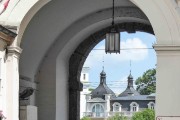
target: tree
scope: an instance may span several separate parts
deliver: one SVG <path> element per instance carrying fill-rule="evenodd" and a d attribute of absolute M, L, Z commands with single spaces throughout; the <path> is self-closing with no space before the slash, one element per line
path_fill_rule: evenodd
<path fill-rule="evenodd" d="M 139 78 L 135 81 L 135 83 L 137 86 L 136 90 L 137 89 L 138 92 L 139 90 L 140 94 L 144 95 L 148 95 L 152 93 L 155 93 L 156 91 L 156 76 L 155 78 L 156 73 L 156 69 L 150 69 L 145 72 L 144 73 L 141 77 L 137 77 Z"/>
<path fill-rule="evenodd" d="M 92 120 L 90 118 L 85 116 L 86 117 L 84 117 L 79 120 Z"/>
<path fill-rule="evenodd" d="M 95 89 L 93 88 L 89 88 L 89 91 L 93 91 Z"/>
<path fill-rule="evenodd" d="M 114 114 L 116 115 L 109 118 L 107 119 L 110 120 L 128 120 L 128 118 L 127 117 L 122 115 L 121 113 L 121 115 L 117 114 Z"/>
<path fill-rule="evenodd" d="M 155 120 L 155 111 L 150 109 L 145 109 L 145 110 L 140 112 L 136 112 L 132 117 L 131 120 Z"/>

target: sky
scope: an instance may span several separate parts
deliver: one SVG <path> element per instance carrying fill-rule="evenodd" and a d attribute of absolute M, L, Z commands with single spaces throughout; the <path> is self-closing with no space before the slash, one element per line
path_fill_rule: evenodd
<path fill-rule="evenodd" d="M 134 81 L 143 74 L 146 70 L 154 68 L 156 68 L 156 55 L 155 51 L 152 46 L 156 43 L 156 39 L 155 36 L 148 33 L 140 32 L 133 33 L 121 32 L 121 40 L 120 45 L 121 49 L 120 54 L 114 54 L 116 53 L 110 54 L 106 54 L 104 48 L 105 50 L 105 40 L 103 40 L 98 44 L 94 47 L 94 48 L 90 53 L 84 64 L 84 67 L 90 67 L 89 76 L 89 81 L 91 88 L 95 88 L 99 85 L 100 77 L 100 73 L 102 70 L 104 65 L 104 70 L 106 73 L 106 80 L 108 87 L 112 89 L 115 93 L 120 93 L 124 91 L 126 89 L 127 85 L 127 78 L 130 73 L 130 69 L 132 75 L 134 79 Z M 130 64 L 130 60 L 131 62 L 131 67 Z M 134 48 L 139 48 L 137 49 Z"/>

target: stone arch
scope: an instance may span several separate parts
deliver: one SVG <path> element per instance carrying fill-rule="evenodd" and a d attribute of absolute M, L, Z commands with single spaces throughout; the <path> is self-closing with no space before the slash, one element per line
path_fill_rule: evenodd
<path fill-rule="evenodd" d="M 71 72 L 70 74 L 72 75 L 70 79 L 75 80 L 74 83 L 76 83 L 69 86 L 71 86 L 70 88 L 72 91 L 80 89 L 82 85 L 78 82 L 80 81 L 77 81 L 79 76 L 75 76 L 80 73 L 77 72 L 80 72 L 82 67 L 83 66 L 79 66 L 74 70 L 72 69 L 68 70 L 70 71 L 74 71 L 74 72 L 73 76 Z M 81 63 L 81 65 L 83 65 L 84 62 L 87 56 L 85 56 L 82 55 L 84 54 L 78 54 L 80 53 L 77 52 L 73 53 L 73 57 L 76 58 L 78 58 L 76 62 L 74 62 L 73 66 L 76 67 L 75 63 Z M 171 28 L 169 28 L 167 27 L 166 24 L 164 24 L 165 19 L 162 24 L 160 24 L 166 26 L 166 32 L 164 33 L 160 32 L 158 33 L 158 30 L 156 29 L 157 31 L 155 33 L 163 35 L 164 35 L 164 39 L 167 35 L 169 37 L 166 39 L 169 39 L 168 42 L 166 41 L 161 43 L 172 43 L 171 42 L 171 40 L 173 40 L 168 38 L 172 37 L 175 33 L 171 35 L 169 31 L 167 30 Z M 144 7 L 146 7 L 147 8 L 145 8 L 141 10 L 146 11 L 149 19 L 151 19 L 154 17 L 149 14 L 153 14 L 157 14 L 155 13 L 150 12 L 148 13 L 147 10 L 145 9 L 150 7 L 148 7 L 146 6 L 148 6 L 148 5 L 144 5 Z M 137 3 L 140 8 L 142 8 L 143 4 L 139 3 L 139 4 Z M 154 20 L 150 20 L 152 23 L 154 29 L 156 27 L 155 25 L 157 24 L 153 24 L 153 22 L 152 21 Z M 74 92 L 74 97 L 78 96 L 75 94 L 78 94 L 78 92 Z M 94 36 L 91 36 L 91 39 L 94 39 Z M 76 119 L 75 115 L 73 120 L 77 120 Z M 175 17 L 169 17 L 172 19 Z M 168 34 L 166 34 L 167 31 L 168 31 Z M 82 56 L 84 57 L 79 57 L 80 55 L 81 56 Z M 149 3 L 143 2 L 147 4 Z M 163 39 L 160 40 L 163 41 Z M 147 1 L 150 2 L 152 1 Z M 158 18 L 153 18 L 156 19 Z M 176 40 L 178 39 L 173 39 Z M 88 48 L 83 48 L 86 49 Z M 87 52 L 86 55 L 88 54 Z M 70 66 L 73 64 L 69 65 Z M 76 112 L 76 107 L 75 110 Z M 81 30 L 83 30 L 82 28 Z M 162 30 L 161 28 L 160 30 Z M 95 39 L 94 41 L 96 41 Z M 72 57 L 71 59 L 73 59 Z"/>
<path fill-rule="evenodd" d="M 19 46 L 20 46 L 23 34 L 24 34 L 26 28 L 33 17 L 41 8 L 50 2 L 50 0 L 40 0 L 35 3 L 34 4 L 30 10 L 28 10 L 28 11 L 25 15 L 21 22 L 19 27 L 18 36 L 15 42 L 16 45 Z"/>
<path fill-rule="evenodd" d="M 96 45 L 105 38 L 106 33 L 110 31 L 111 26 L 106 28 L 105 28 L 91 35 L 87 38 L 79 45 L 71 56 L 69 62 L 69 116 L 70 116 L 69 120 L 78 120 L 79 114 L 80 94 L 80 90 L 81 92 L 83 86 L 81 82 L 80 81 L 80 76 L 83 65 L 87 57 L 90 52 L 95 46 Z M 146 33 L 154 34 L 153 30 L 151 26 L 146 24 L 134 22 L 126 22 L 124 23 L 116 24 L 115 27 L 117 29 L 121 32 L 126 31 L 130 33 L 133 33 L 137 31 L 148 32 Z"/>
<path fill-rule="evenodd" d="M 169 2 L 169 1 L 158 0 L 160 1 L 154 0 L 153 0 L 145 2 L 138 0 L 129 0 L 133 3 L 140 9 L 145 13 L 148 18 L 153 28 L 154 32 L 156 36 L 157 42 L 157 44 L 162 44 L 166 45 L 175 44 L 180 44 L 179 38 L 180 36 L 179 28 L 177 19 L 176 17 L 178 16 L 174 16 L 175 12 L 174 13 L 170 10 L 173 9 L 175 9 L 175 5 L 174 8 L 171 6 L 173 3 L 173 1 Z M 151 8 L 150 8 L 146 6 L 151 6 Z"/>

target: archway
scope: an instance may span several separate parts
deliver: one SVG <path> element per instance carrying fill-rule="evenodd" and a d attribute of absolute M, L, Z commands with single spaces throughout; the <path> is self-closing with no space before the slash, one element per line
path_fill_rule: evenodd
<path fill-rule="evenodd" d="M 87 57 L 90 52 L 94 47 L 96 45 L 102 40 L 104 39 L 107 32 L 109 32 L 110 28 L 111 27 L 107 27 L 107 28 L 101 30 L 93 34 L 86 39 L 79 45 L 71 56 L 70 58 L 69 65 L 69 118 L 70 116 L 69 120 L 75 120 L 73 119 L 79 120 L 80 106 L 80 92 L 82 89 L 82 85 L 80 81 L 80 76 L 83 65 Z M 123 22 L 125 23 L 117 24 L 114 26 L 121 32 L 126 31 L 130 33 L 133 33 L 137 31 L 148 32 L 146 33 L 154 34 L 153 30 L 151 26 L 146 24 L 134 22 L 127 22 L 129 23 Z"/>
<path fill-rule="evenodd" d="M 62 80 L 66 81 L 71 79 L 75 82 L 69 86 L 71 86 L 73 96 L 72 97 L 77 98 L 78 91 L 81 89 L 81 85 L 78 80 L 82 65 L 92 46 L 86 47 L 82 46 L 76 50 L 74 50 L 81 42 L 96 30 L 104 30 L 104 32 L 95 35 L 91 35 L 88 42 L 93 42 L 89 44 L 97 44 L 99 40 L 103 40 L 102 39 L 111 20 L 111 16 L 110 15 L 111 11 L 110 6 L 103 7 L 99 9 L 95 9 L 77 17 L 74 21 L 71 21 L 61 28 L 64 29 L 58 29 L 61 27 L 58 23 L 60 18 L 51 20 L 52 16 L 48 19 L 50 21 L 42 22 L 40 25 L 36 23 L 39 19 L 43 21 L 47 17 L 46 13 L 50 11 L 44 9 L 38 14 L 36 15 L 27 28 L 23 38 L 24 43 L 24 50 L 22 54 L 22 63 L 20 60 L 20 65 L 22 68 L 20 72 L 22 75 L 26 75 L 32 77 L 32 79 L 41 79 L 41 85 L 45 85 L 49 83 L 48 80 L 46 73 L 50 76 L 54 71 L 52 79 L 50 79 L 52 84 L 49 84 L 57 87 L 52 89 L 54 90 L 47 93 L 53 95 L 53 101 L 50 101 L 56 104 L 51 105 L 49 111 L 53 109 L 55 111 L 50 115 L 57 116 L 52 119 L 60 119 L 59 111 L 60 107 L 59 102 L 60 98 L 56 97 L 62 94 L 56 85 L 57 81 Z M 170 48 L 173 51 L 177 50 L 179 41 L 177 40 L 178 36 L 177 30 L 177 26 L 173 30 L 176 32 L 172 32 L 172 27 L 169 28 L 171 21 L 166 21 L 166 19 L 171 20 L 169 16 L 164 19 L 164 13 L 161 13 L 161 11 L 155 2 L 154 0 L 146 2 L 136 1 L 136 5 L 142 9 L 142 11 L 137 8 L 133 6 L 134 7 L 126 7 L 122 8 L 117 6 L 117 11 L 120 10 L 119 14 L 117 14 L 116 22 L 121 24 L 128 19 L 130 20 L 127 25 L 136 23 L 139 24 L 145 24 L 141 26 L 151 26 L 147 18 L 141 11 L 145 12 L 152 24 L 155 33 L 157 37 L 157 42 L 162 45 L 164 51 Z M 71 61 L 77 59 L 71 64 L 65 63 L 63 67 L 61 65 L 59 71 L 56 70 L 57 65 L 57 61 L 65 61 L 69 60 L 69 56 L 74 52 L 75 51 L 70 60 Z M 64 74 L 68 77 L 68 71 L 63 69 L 68 67 L 74 66 L 74 69 L 68 69 L 71 77 L 67 78 L 65 77 L 63 78 L 57 77 L 58 73 Z M 43 95 L 40 100 L 43 104 L 40 109 L 43 110 L 42 106 L 48 108 L 49 108 L 46 102 L 50 102 L 42 100 L 48 96 Z M 74 109 L 76 112 L 69 116 L 74 116 L 73 120 L 76 120 L 78 115 L 77 110 L 76 111 L 78 104 Z M 45 87 L 40 90 L 42 95 L 43 91 L 51 90 L 51 88 L 45 88 Z M 153 10 L 157 10 L 158 12 L 151 11 L 151 9 L 147 10 L 149 5 L 153 6 Z M 38 59 L 32 62 L 32 57 L 35 53 Z M 50 64 L 54 67 L 52 72 L 51 69 L 48 71 Z M 48 23 L 53 23 L 55 20 L 56 24 L 49 25 Z M 173 20 L 172 22 L 173 26 L 177 23 Z M 40 50 L 38 48 L 42 43 L 43 45 Z M 72 7 L 68 3 L 66 8 Z M 75 41 L 73 44 L 74 37 L 78 36 Z M 163 46 L 170 45 L 170 47 L 166 48 Z M 171 47 L 171 45 L 177 45 L 177 47 Z M 80 36 L 79 33 L 86 33 Z M 87 52 L 78 51 L 78 49 L 82 50 Z M 32 45 L 34 49 L 28 47 Z M 56 0 L 58 8 L 60 3 L 59 4 Z M 97 25 L 97 28 L 91 27 Z M 87 33 L 86 28 L 90 30 Z M 40 78 L 40 77 L 44 75 L 46 77 Z M 52 7 L 55 3 L 48 7 Z M 172 15 L 168 10 L 168 14 Z M 48 119 L 48 116 L 43 118 Z M 137 13 L 135 15 L 133 10 Z M 131 9 L 130 12 L 127 10 Z M 157 25 L 160 21 L 159 26 Z M 66 54 L 61 55 L 65 52 Z M 121 14 L 124 12 L 126 14 Z M 51 29 L 54 27 L 56 29 Z M 152 32 L 152 27 L 150 31 Z M 42 112 L 40 116 L 44 113 Z M 163 73 L 160 74 L 163 76 Z M 163 1 L 163 5 L 165 4 Z M 57 11 L 57 9 L 53 8 Z M 61 17 L 62 19 L 63 13 Z M 175 17 L 171 17 L 172 19 Z M 133 30 L 129 32 L 135 31 Z M 39 73 L 41 76 L 39 77 Z M 62 84 L 66 84 L 65 82 Z M 52 33 L 55 32 L 56 34 Z M 160 64 L 163 65 L 164 63 Z M 160 5 L 160 3 L 157 4 Z M 131 16 L 134 15 L 134 17 Z M 132 20 L 129 19 L 132 18 Z M 73 110 L 73 108 L 70 109 Z"/>

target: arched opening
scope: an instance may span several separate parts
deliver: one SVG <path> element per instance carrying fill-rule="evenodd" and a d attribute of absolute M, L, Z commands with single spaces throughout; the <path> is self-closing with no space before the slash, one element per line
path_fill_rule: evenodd
<path fill-rule="evenodd" d="M 130 117 L 134 114 L 130 111 L 130 107 L 131 101 L 138 101 L 140 106 L 140 111 L 149 107 L 147 105 L 150 99 L 145 98 L 150 94 L 146 93 L 140 96 L 140 91 L 137 90 L 135 84 L 133 86 L 132 84 L 133 81 L 137 80 L 138 77 L 142 76 L 144 72 L 148 70 L 156 67 L 156 55 L 154 50 L 152 47 L 156 40 L 154 36 L 148 33 L 140 32 L 132 33 L 132 34 L 125 32 L 121 32 L 121 54 L 106 54 L 104 49 L 105 45 L 105 40 L 103 40 L 93 48 L 86 61 L 83 67 L 88 67 L 89 71 L 89 81 L 84 82 L 80 79 L 83 84 L 84 85 L 89 84 L 85 91 L 84 86 L 83 86 L 83 90 L 80 95 L 85 96 L 90 93 L 91 99 L 95 97 L 99 98 L 103 90 L 99 89 L 101 79 L 99 77 L 102 73 L 103 70 L 106 74 L 106 83 L 107 87 L 111 89 L 115 93 L 116 97 L 110 99 L 110 109 L 108 109 L 109 106 L 106 107 L 106 114 L 105 118 L 118 114 Z M 80 119 L 88 114 L 82 114 L 88 112 L 88 107 L 85 103 L 90 101 L 86 100 L 81 97 L 80 102 Z M 95 96 L 95 91 L 100 93 Z M 120 103 L 121 107 L 117 104 L 114 103 Z M 81 73 L 81 78 L 84 74 Z M 132 88 L 129 92 L 129 87 Z M 108 103 L 103 97 L 103 98 L 108 105 Z M 131 72 L 131 76 L 127 76 L 130 74 Z M 155 99 L 151 99 L 153 102 Z M 127 82 L 131 80 L 132 82 Z M 84 107 L 86 109 L 81 109 Z M 137 112 L 139 111 L 134 111 Z M 87 116 L 90 117 L 92 116 Z"/>
<path fill-rule="evenodd" d="M 85 61 L 87 57 L 90 52 L 94 47 L 96 45 L 105 38 L 105 34 L 110 31 L 110 27 L 105 28 L 93 34 L 87 38 L 79 45 L 71 56 L 70 58 L 69 65 L 69 99 L 70 97 L 69 106 L 69 115 L 71 115 L 70 120 L 75 118 L 79 119 L 79 114 L 80 110 L 79 106 L 80 102 L 80 94 L 79 94 L 82 89 L 82 83 L 80 82 L 80 78 L 81 70 Z M 132 32 L 141 31 L 146 32 L 152 34 L 154 34 L 152 27 L 150 25 L 134 22 L 127 22 L 123 23 L 117 24 L 114 26 L 121 32 L 126 31 L 132 33 Z M 76 109 L 76 113 L 75 111 Z"/>
<path fill-rule="evenodd" d="M 50 38 L 45 35 L 42 37 L 38 38 L 35 36 L 42 36 L 42 34 L 48 34 L 49 31 L 45 28 L 49 28 L 46 23 L 55 23 L 51 21 L 47 22 L 38 27 L 37 33 L 33 37 L 32 34 L 28 35 L 32 37 L 25 37 L 24 39 L 28 38 L 27 41 L 33 40 L 36 42 L 33 44 L 26 44 L 23 54 L 27 53 L 26 54 L 27 59 L 23 60 L 23 66 L 25 69 L 28 62 L 31 62 L 31 58 L 32 54 L 29 55 L 27 51 L 29 45 L 35 45 L 35 48 L 40 45 L 42 41 L 38 43 L 37 40 L 44 40 L 47 44 L 51 44 L 53 46 L 45 46 L 48 47 L 52 50 L 42 49 L 42 51 L 46 51 L 48 53 L 40 53 L 41 59 L 37 62 L 30 66 L 35 66 L 32 71 L 28 66 L 26 70 L 29 72 L 33 71 L 32 76 L 39 77 L 38 74 L 43 74 L 39 72 L 41 68 L 38 66 L 44 66 L 42 65 L 51 66 L 45 62 L 51 59 L 55 59 L 52 63 L 58 62 L 56 60 L 57 55 L 61 52 L 67 52 L 67 56 L 62 56 L 60 60 L 69 60 L 70 52 L 66 50 L 64 46 L 72 41 L 74 36 L 80 32 L 85 31 L 84 29 L 92 25 L 98 25 L 98 29 L 93 29 L 84 35 L 81 40 L 78 41 L 77 44 L 74 42 L 75 45 L 68 47 L 73 49 L 73 47 L 77 48 L 73 53 L 70 59 L 69 64 L 67 63 L 63 66 L 59 66 L 61 72 L 53 73 L 51 72 L 56 72 L 56 70 L 52 71 L 48 71 L 47 67 L 43 68 L 55 76 L 60 73 L 61 75 L 63 74 L 67 75 L 68 73 L 66 69 L 62 71 L 63 67 L 68 69 L 68 64 L 69 66 L 69 78 L 61 78 L 66 80 L 69 79 L 69 101 L 70 99 L 69 108 L 69 114 L 70 120 L 78 120 L 79 113 L 78 110 L 79 103 L 76 101 L 79 101 L 79 92 L 82 88 L 82 84 L 79 81 L 81 69 L 84 62 L 87 56 L 92 49 L 97 43 L 103 39 L 105 34 L 108 30 L 108 23 L 110 16 L 103 15 L 107 12 L 111 11 L 111 8 L 106 11 L 94 13 L 92 16 L 85 16 L 90 20 L 84 19 L 79 19 L 75 22 L 69 23 L 70 25 L 69 29 L 67 26 L 61 32 L 57 33 L 60 36 L 55 36 L 57 41 L 55 41 L 55 38 L 50 39 Z M 116 27 L 121 31 L 126 31 L 133 32 L 137 30 L 144 31 L 149 33 L 154 34 L 151 26 L 144 13 L 141 17 L 141 12 L 134 13 L 132 9 L 128 13 L 129 8 L 122 8 L 117 17 L 117 23 Z M 53 88 L 53 97 L 56 96 L 56 100 L 52 99 L 55 104 L 52 108 L 46 106 L 46 108 L 54 109 L 55 110 L 54 106 L 58 109 L 59 108 L 63 108 L 58 106 L 59 99 L 58 98 L 62 91 L 53 87 L 56 83 L 60 77 L 56 78 L 48 79 L 52 81 L 53 85 L 46 81 L 47 82 L 42 83 L 44 88 L 41 90 L 41 97 L 40 101 L 43 101 L 44 103 L 40 109 L 42 110 L 46 101 L 44 102 L 43 100 L 47 95 L 42 94 L 42 90 L 46 90 L 47 94 L 52 94 L 52 93 L 47 90 Z M 158 35 L 162 36 L 167 39 L 165 43 L 171 41 L 170 36 L 170 32 L 166 31 L 164 34 L 162 29 L 158 29 L 157 26 L 156 30 L 160 30 L 162 32 L 155 32 L 159 34 Z M 52 119 L 58 119 L 60 115 L 58 110 L 54 111 L 53 111 L 52 115 L 57 117 Z M 47 79 L 49 77 L 46 73 L 45 77 L 40 76 L 42 80 Z M 56 27 L 56 25 L 54 24 L 51 26 L 55 28 L 60 28 L 61 26 Z M 44 87 L 46 83 L 49 84 L 48 89 Z M 32 49 L 31 53 L 36 53 L 36 49 L 34 50 Z M 34 29 L 30 27 L 30 34 Z M 43 32 L 39 32 L 42 26 Z M 57 32 L 59 29 L 51 30 Z M 25 73 L 23 68 L 21 74 Z M 141 3 L 137 4 L 142 8 Z M 37 19 L 37 16 L 34 20 L 34 24 Z M 153 29 L 156 25 L 158 24 L 153 24 Z M 51 39 L 55 43 L 50 43 Z M 93 21 L 90 19 L 93 15 Z M 147 16 L 150 18 L 155 18 L 151 16 Z M 158 41 L 163 41 L 162 39 L 158 39 Z M 84 41 L 80 45 L 79 44 L 79 42 Z M 48 111 L 46 111 L 39 111 L 43 113 Z M 129 20 L 134 17 L 136 19 Z M 57 66 L 53 64 L 53 68 Z M 147 10 L 142 9 L 147 13 Z M 163 23 L 165 20 L 162 23 L 161 25 L 165 25 Z M 120 16 L 121 13 L 125 13 Z M 124 15 L 128 15 L 125 17 L 124 19 Z M 167 26 L 163 27 L 163 28 L 167 28 Z M 169 39 L 168 37 L 164 37 L 169 35 Z M 92 11 L 87 14 L 89 15 Z M 61 87 L 65 84 L 64 82 Z M 47 117 L 42 116 L 46 119 Z M 24 61 L 29 61 L 25 63 Z M 102 24 L 100 23 L 105 22 Z M 146 6 L 147 8 L 147 3 Z"/>
<path fill-rule="evenodd" d="M 93 105 L 92 109 L 93 117 L 102 117 L 104 113 L 104 107 L 100 104 L 97 104 Z"/>

